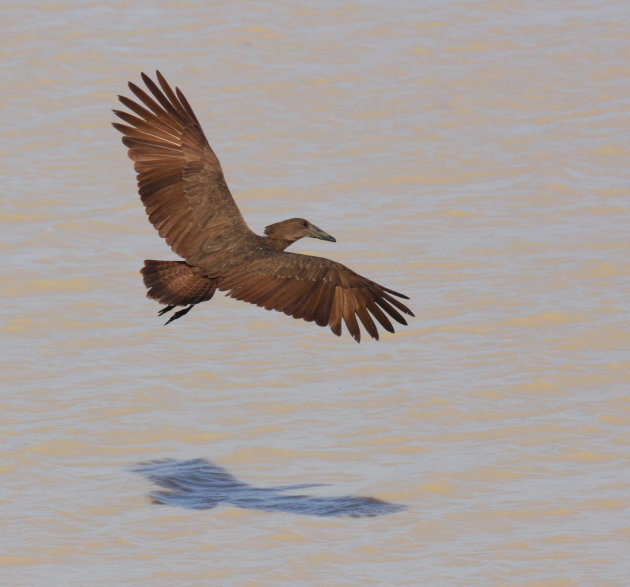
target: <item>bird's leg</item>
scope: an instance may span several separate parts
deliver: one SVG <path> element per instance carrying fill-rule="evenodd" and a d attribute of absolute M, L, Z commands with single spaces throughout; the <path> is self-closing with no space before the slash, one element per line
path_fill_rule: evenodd
<path fill-rule="evenodd" d="M 194 306 L 194 304 L 192 304 L 187 307 L 174 313 L 165 324 L 166 325 L 167 325 L 174 320 L 180 318 L 189 312 Z"/>

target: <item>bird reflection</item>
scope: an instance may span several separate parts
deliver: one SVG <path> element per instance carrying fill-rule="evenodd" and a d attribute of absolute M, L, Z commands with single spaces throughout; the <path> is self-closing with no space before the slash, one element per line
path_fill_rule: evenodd
<path fill-rule="evenodd" d="M 142 475 L 168 491 L 154 491 L 149 494 L 154 503 L 177 506 L 193 509 L 210 509 L 222 503 L 241 508 L 266 511 L 275 511 L 314 516 L 335 516 L 370 517 L 402 511 L 406 506 L 385 502 L 374 498 L 358 496 L 324 497 L 316 497 L 304 495 L 287 495 L 282 492 L 320 486 L 323 484 L 304 484 L 269 487 L 253 487 L 237 479 L 226 470 L 205 459 L 194 459 L 184 461 L 168 460 L 154 461 L 140 464 L 131 470 Z"/>

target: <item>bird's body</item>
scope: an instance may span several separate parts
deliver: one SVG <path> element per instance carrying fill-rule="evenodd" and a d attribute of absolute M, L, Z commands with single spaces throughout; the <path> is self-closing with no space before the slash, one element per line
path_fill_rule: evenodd
<path fill-rule="evenodd" d="M 341 264 L 324 258 L 287 252 L 286 248 L 300 238 L 311 237 L 335 242 L 334 238 L 304 219 L 293 218 L 267 226 L 264 236 L 257 235 L 247 226 L 228 188 L 220 166 L 189 103 L 178 88 L 173 91 L 161 74 L 157 72 L 158 85 L 146 75 L 141 75 L 152 96 L 131 82 L 128 86 L 140 102 L 119 95 L 120 101 L 134 113 L 114 111 L 126 124 L 114 123 L 114 127 L 121 132 L 137 173 L 138 189 L 150 221 L 170 246 L 184 261 L 146 261 L 142 273 L 148 296 L 166 305 L 159 314 L 184 306 L 172 315 L 169 322 L 184 315 L 196 304 L 211 299 L 217 289 L 227 292 L 229 296 L 331 328 L 335 334 L 340 335 L 342 320 L 355 340 L 360 341 L 360 329 L 357 318 L 372 337 L 379 339 L 374 319 L 388 331 L 394 332 L 389 317 L 403 324 L 407 324 L 401 313 L 413 315 L 396 297 L 407 297 L 363 277 Z"/>

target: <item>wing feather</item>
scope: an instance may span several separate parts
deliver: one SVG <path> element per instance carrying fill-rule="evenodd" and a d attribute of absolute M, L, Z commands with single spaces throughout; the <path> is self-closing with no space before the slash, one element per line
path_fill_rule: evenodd
<path fill-rule="evenodd" d="M 407 323 L 400 313 L 383 298 L 378 296 L 374 301 L 393 318 L 398 322 L 403 325 L 407 325 Z"/>
<path fill-rule="evenodd" d="M 391 322 L 377 304 L 373 301 L 366 306 L 369 311 L 378 321 L 386 330 L 392 333 L 394 332 L 394 328 Z"/>
<path fill-rule="evenodd" d="M 342 332 L 343 297 L 343 288 L 340 286 L 336 286 L 334 296 L 331 314 L 329 318 L 329 324 L 332 332 L 338 336 L 340 336 Z"/>
<path fill-rule="evenodd" d="M 313 316 L 313 320 L 320 326 L 327 326 L 331 312 L 331 307 L 333 300 L 335 288 L 332 284 L 322 282 L 319 286 L 319 291 L 315 310 Z"/>
<path fill-rule="evenodd" d="M 360 342 L 360 330 L 355 315 L 354 306 L 352 298 L 344 291 L 344 295 L 342 301 L 343 306 L 342 313 L 343 320 L 351 336 L 358 342 Z"/>
<path fill-rule="evenodd" d="M 397 299 L 387 293 L 387 291 L 384 291 L 382 295 L 384 299 L 391 303 L 394 306 L 403 312 L 405 312 L 406 308 L 407 307 L 403 304 Z"/>
<path fill-rule="evenodd" d="M 216 250 L 216 244 L 230 237 L 234 255 L 241 242 L 246 249 L 255 237 L 246 224 L 229 191 L 219 162 L 211 148 L 189 103 L 179 89 L 173 90 L 163 76 L 157 71 L 157 83 L 143 72 L 142 77 L 146 90 L 130 81 L 129 87 L 135 99 L 119 95 L 119 100 L 130 112 L 115 110 L 114 114 L 127 124 L 113 123 L 114 127 L 123 134 L 122 141 L 129 150 L 128 155 L 134 162 L 140 194 L 150 221 L 175 252 L 192 264 L 205 257 L 207 250 Z M 212 267 L 203 267 L 211 273 Z"/>
<path fill-rule="evenodd" d="M 358 317 L 368 333 L 377 340 L 379 339 L 378 331 L 372 319 L 368 310 L 368 306 L 371 300 L 370 292 L 366 292 L 358 288 L 353 289 L 356 300 L 355 306 L 356 310 L 356 313 Z"/>
<path fill-rule="evenodd" d="M 390 302 L 391 297 L 382 286 L 358 274 L 341 264 L 320 257 L 268 250 L 262 250 L 259 254 L 230 273 L 219 281 L 219 288 L 230 296 L 248 302 L 323 326 L 328 325 L 335 334 L 341 334 L 343 322 L 351 335 L 359 342 L 361 337 L 361 325 L 372 338 L 379 339 L 379 333 L 374 319 L 387 331 L 393 332 L 394 328 L 388 316 L 402 324 L 406 323 L 401 313 L 413 315 L 409 309 L 397 300 L 395 305 Z"/>

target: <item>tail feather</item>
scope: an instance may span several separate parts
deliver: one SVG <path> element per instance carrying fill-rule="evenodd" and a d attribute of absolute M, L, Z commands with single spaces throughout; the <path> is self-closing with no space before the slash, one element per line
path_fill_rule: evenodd
<path fill-rule="evenodd" d="M 141 272 L 144 283 L 148 291 L 146 296 L 169 306 L 179 306 L 195 304 L 211 299 L 216 289 L 216 281 L 205 276 L 199 268 L 191 266 L 183 261 L 166 261 L 146 260 Z"/>

